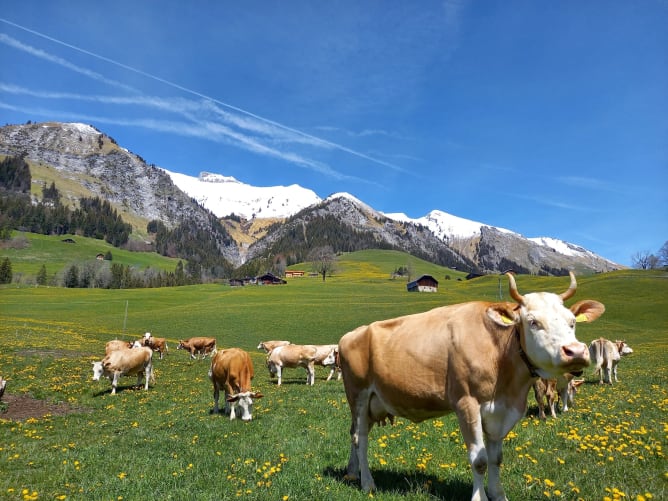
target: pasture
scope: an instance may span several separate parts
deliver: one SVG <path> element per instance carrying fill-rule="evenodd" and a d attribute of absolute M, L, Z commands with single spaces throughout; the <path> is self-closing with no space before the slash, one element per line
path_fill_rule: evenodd
<path fill-rule="evenodd" d="M 257 342 L 270 339 L 288 339 L 295 343 L 332 343 L 358 325 L 467 300 L 499 300 L 499 276 L 490 276 L 471 281 L 443 280 L 444 273 L 461 276 L 452 270 L 429 271 L 441 282 L 438 294 L 405 293 L 405 281 L 388 279 L 397 256 L 378 268 L 372 252 L 343 258 L 337 276 L 326 279 L 295 278 L 288 285 L 234 288 L 222 285 L 130 290 L 96 290 L 7 287 L 0 289 L 0 375 L 10 381 L 4 397 L 27 396 L 52 403 L 51 413 L 17 421 L 0 418 L 0 499 L 94 499 L 113 500 L 156 499 L 361 500 L 370 497 L 342 479 L 349 452 L 349 412 L 341 382 L 325 382 L 326 369 L 316 368 L 316 386 L 306 387 L 304 369 L 286 369 L 281 388 L 270 378 Z M 596 323 L 578 325 L 578 339 L 588 343 L 599 336 L 626 340 L 636 352 L 619 363 L 619 384 L 600 386 L 589 370 L 576 398 L 576 408 L 554 419 L 539 421 L 533 395 L 529 394 L 529 411 L 505 440 L 502 480 L 509 499 L 625 500 L 664 499 L 668 496 L 665 449 L 668 430 L 668 275 L 664 272 L 624 271 L 578 278 L 578 293 L 568 304 L 588 297 L 605 303 L 607 311 Z M 379 489 L 373 497 L 385 500 L 470 499 L 471 475 L 455 416 L 416 424 L 398 418 L 394 426 L 375 427 L 370 434 L 369 462 Z M 213 405 L 212 388 L 207 376 L 209 360 L 190 360 L 187 352 L 175 350 L 179 339 L 200 335 L 216 337 L 219 348 L 237 346 L 250 352 L 257 372 L 252 387 L 266 395 L 255 404 L 252 422 L 230 421 L 224 415 L 208 415 Z M 164 360 L 154 359 L 156 381 L 147 392 L 133 388 L 136 377 L 123 378 L 116 396 L 111 396 L 109 381 L 92 382 L 91 362 L 102 359 L 106 340 L 139 338 L 146 331 L 168 339 L 169 351 Z M 516 278 L 522 294 L 536 290 L 563 291 L 568 279 L 520 276 Z M 508 300 L 506 277 L 501 280 L 503 299 Z M 410 367 L 397 367 L 410 378 Z"/>

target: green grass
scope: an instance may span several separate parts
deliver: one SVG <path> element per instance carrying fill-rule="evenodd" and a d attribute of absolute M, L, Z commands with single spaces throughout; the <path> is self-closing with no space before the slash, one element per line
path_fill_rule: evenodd
<path fill-rule="evenodd" d="M 406 256 L 370 252 L 342 256 L 338 274 L 328 279 L 292 278 L 286 286 L 233 288 L 217 285 L 135 290 L 93 290 L 5 287 L 0 289 L 0 375 L 9 380 L 7 394 L 23 394 L 73 406 L 78 412 L 17 422 L 0 420 L 0 499 L 28 499 L 34 491 L 39 499 L 258 499 L 323 499 L 368 500 L 357 485 L 342 481 L 349 451 L 349 413 L 341 382 L 325 382 L 326 370 L 318 369 L 315 387 L 306 387 L 304 370 L 285 370 L 283 386 L 277 387 L 264 366 L 264 356 L 255 349 L 261 339 L 289 339 L 297 343 L 332 343 L 357 325 L 471 299 L 498 300 L 499 277 L 491 276 L 473 280 L 444 280 L 445 269 L 428 270 L 415 263 L 415 274 L 431 273 L 440 281 L 438 294 L 406 293 L 404 280 L 389 280 L 389 273 L 406 262 Z M 600 387 L 589 372 L 573 411 L 541 423 L 531 395 L 529 415 L 518 423 L 505 442 L 502 480 L 509 499 L 650 499 L 666 499 L 666 462 L 668 335 L 668 279 L 665 272 L 623 271 L 580 278 L 575 301 L 586 298 L 601 300 L 608 310 L 596 323 L 578 325 L 578 337 L 586 343 L 600 336 L 626 339 L 636 352 L 620 362 L 620 384 Z M 471 491 L 471 476 L 456 419 L 451 415 L 417 425 L 399 418 L 394 426 L 374 428 L 370 436 L 369 461 L 378 487 L 376 499 L 469 499 Z M 185 352 L 175 350 L 177 339 L 198 335 L 215 336 L 220 347 L 237 346 L 250 351 L 257 371 L 253 386 L 266 396 L 255 405 L 253 422 L 247 423 L 209 415 L 213 391 L 207 377 L 208 361 L 191 361 Z M 146 392 L 130 388 L 135 378 L 123 379 L 117 396 L 111 396 L 109 381 L 92 382 L 91 362 L 101 359 L 107 339 L 139 337 L 147 331 L 168 339 L 170 350 L 164 361 L 156 360 L 156 383 Z M 568 286 L 566 278 L 517 277 L 519 291 L 546 290 L 561 292 Z M 507 299 L 507 281 L 503 277 L 501 294 Z"/>
<path fill-rule="evenodd" d="M 8 257 L 11 262 L 15 283 L 19 276 L 26 280 L 34 281 L 42 265 L 46 266 L 48 277 L 53 276 L 72 264 L 78 264 L 96 259 L 97 254 L 111 252 L 112 256 L 112 262 L 137 268 L 142 270 L 151 267 L 159 270 L 173 272 L 179 260 L 162 256 L 154 252 L 135 252 L 121 249 L 114 247 L 103 240 L 70 235 L 43 235 L 32 233 L 23 233 L 13 232 L 14 238 L 25 238 L 28 245 L 24 248 L 0 248 L 0 258 Z M 68 238 L 74 240 L 75 244 L 62 242 Z"/>

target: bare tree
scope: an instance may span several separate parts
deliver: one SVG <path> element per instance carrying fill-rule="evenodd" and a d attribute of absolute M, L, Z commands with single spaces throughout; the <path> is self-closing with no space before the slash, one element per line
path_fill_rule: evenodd
<path fill-rule="evenodd" d="M 332 274 L 336 267 L 336 256 L 331 246 L 315 247 L 309 253 L 307 259 L 311 264 L 312 270 L 322 276 L 324 282 L 327 274 Z"/>
<path fill-rule="evenodd" d="M 662 266 L 668 266 L 668 242 L 667 240 L 659 250 L 658 252 L 659 264 Z"/>
<path fill-rule="evenodd" d="M 645 270 L 650 269 L 657 264 L 658 260 L 656 256 L 652 255 L 649 251 L 645 250 L 646 251 L 640 251 L 634 254 L 631 258 L 633 267 L 639 269 Z"/>

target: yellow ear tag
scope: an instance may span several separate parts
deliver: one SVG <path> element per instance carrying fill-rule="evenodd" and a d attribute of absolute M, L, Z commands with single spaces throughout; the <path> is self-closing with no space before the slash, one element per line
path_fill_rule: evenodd
<path fill-rule="evenodd" d="M 500 315 L 500 317 L 504 324 L 508 325 L 513 324 L 514 324 L 514 320 L 506 316 L 502 315 Z"/>
<path fill-rule="evenodd" d="M 576 322 L 588 322 L 588 318 L 586 314 L 583 313 L 576 316 Z"/>

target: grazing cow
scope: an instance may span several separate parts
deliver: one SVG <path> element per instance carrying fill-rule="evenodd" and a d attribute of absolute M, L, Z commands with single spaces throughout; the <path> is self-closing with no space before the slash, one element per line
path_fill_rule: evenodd
<path fill-rule="evenodd" d="M 215 338 L 205 337 L 192 337 L 185 340 L 180 340 L 179 344 L 176 349 L 188 350 L 190 353 L 191 359 L 195 359 L 197 354 L 201 354 L 203 359 L 209 353 L 213 353 L 216 349 L 216 342 Z"/>
<path fill-rule="evenodd" d="M 577 287 L 575 276 L 571 273 L 570 288 L 560 295 L 542 292 L 520 295 L 514 277 L 509 274 L 510 294 L 516 303 L 471 302 L 441 307 L 425 312 L 377 322 L 356 329 L 344 335 L 338 344 L 345 390 L 352 417 L 350 455 L 346 478 L 353 480 L 360 478 L 363 491 L 375 491 L 375 484 L 369 469 L 367 453 L 370 429 L 376 424 L 392 423 L 396 415 L 417 422 L 455 412 L 466 444 L 473 475 L 473 501 L 488 500 L 484 487 L 487 468 L 489 497 L 495 500 L 507 499 L 500 481 L 503 439 L 526 411 L 528 393 L 536 377 L 555 378 L 566 372 L 579 371 L 590 363 L 587 346 L 575 338 L 575 321 L 594 321 L 605 309 L 601 303 L 589 300 L 579 302 L 567 309 L 562 303 L 574 294 Z"/>
<path fill-rule="evenodd" d="M 317 350 L 315 360 L 315 364 L 330 368 L 329 374 L 326 380 L 330 381 L 336 371 L 337 375 L 337 380 L 340 380 L 342 376 L 341 370 L 339 364 L 337 363 L 338 345 L 334 344 L 335 345 L 315 345 Z"/>
<path fill-rule="evenodd" d="M 153 337 L 150 332 L 146 332 L 140 343 L 142 346 L 146 346 L 150 348 L 154 351 L 159 352 L 161 361 L 163 359 L 163 355 L 168 349 L 167 343 L 165 338 Z"/>
<path fill-rule="evenodd" d="M 313 385 L 315 377 L 314 367 L 317 348 L 313 345 L 299 345 L 289 344 L 274 348 L 267 356 L 266 363 L 271 375 L 276 374 L 278 378 L 278 385 L 280 386 L 282 382 L 282 369 L 285 367 L 289 368 L 304 367 L 307 373 L 306 385 Z"/>
<path fill-rule="evenodd" d="M 153 379 L 152 368 L 152 349 L 145 347 L 139 347 L 140 348 L 118 350 L 114 351 L 109 354 L 100 362 L 93 362 L 93 380 L 97 381 L 103 376 L 108 378 L 112 383 L 112 395 L 116 393 L 119 377 L 127 375 L 137 375 L 137 385 L 141 385 L 141 377 L 144 376 L 145 380 L 145 385 L 144 389 L 148 391 L 149 379 Z"/>
<path fill-rule="evenodd" d="M 556 417 L 556 406 L 558 398 L 561 398 L 563 407 L 562 411 L 565 412 L 569 410 L 569 404 L 572 408 L 574 404 L 574 397 L 579 386 L 584 383 L 584 379 L 578 380 L 574 379 L 570 372 L 557 379 L 550 379 L 540 378 L 536 380 L 533 386 L 534 394 L 538 407 L 539 415 L 540 420 L 546 418 L 544 407 L 545 405 L 545 398 L 547 398 L 547 404 L 552 417 Z"/>
<path fill-rule="evenodd" d="M 120 340 L 111 340 L 105 344 L 105 355 L 109 355 L 113 351 L 124 349 L 132 348 L 134 343 Z"/>
<path fill-rule="evenodd" d="M 212 413 L 219 413 L 219 393 L 222 388 L 225 395 L 225 414 L 229 413 L 231 421 L 236 418 L 235 409 L 238 405 L 241 409 L 241 420 L 246 421 L 252 420 L 252 407 L 254 399 L 264 397 L 260 392 L 251 392 L 251 381 L 254 376 L 254 370 L 251 358 L 247 352 L 238 348 L 230 348 L 218 351 L 212 356 L 210 369 L 208 375 L 213 384 L 214 392 L 214 407 Z"/>
<path fill-rule="evenodd" d="M 591 342 L 589 349 L 592 364 L 595 369 L 594 374 L 599 376 L 599 384 L 608 383 L 613 384 L 612 379 L 614 375 L 615 382 L 618 382 L 617 373 L 617 365 L 622 356 L 633 353 L 632 348 L 623 341 L 616 340 L 614 343 L 604 338 L 600 338 Z"/>
<path fill-rule="evenodd" d="M 257 347 L 257 349 L 262 350 L 266 353 L 270 353 L 273 349 L 279 346 L 283 346 L 291 344 L 290 341 L 285 341 L 274 340 L 270 341 L 265 341 L 260 343 Z"/>

